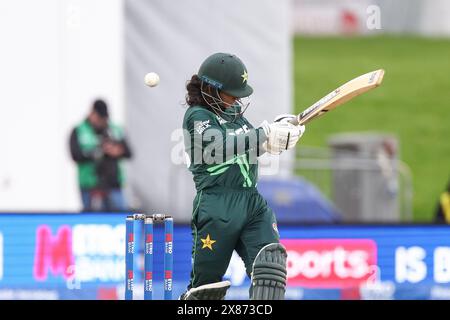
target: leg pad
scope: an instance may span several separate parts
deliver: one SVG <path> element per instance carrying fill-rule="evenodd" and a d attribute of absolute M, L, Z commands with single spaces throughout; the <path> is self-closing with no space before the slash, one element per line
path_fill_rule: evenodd
<path fill-rule="evenodd" d="M 252 267 L 250 298 L 252 300 L 284 300 L 287 276 L 286 265 L 287 254 L 284 246 L 278 243 L 272 243 L 262 248 L 256 257 Z"/>

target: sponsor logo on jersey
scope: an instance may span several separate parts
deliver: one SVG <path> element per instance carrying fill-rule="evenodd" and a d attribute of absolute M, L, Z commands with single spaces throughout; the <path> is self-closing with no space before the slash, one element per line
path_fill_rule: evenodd
<path fill-rule="evenodd" d="M 221 125 L 226 123 L 229 122 L 219 116 L 216 115 L 216 117 L 219 122 L 220 125 L 221 123 Z"/>
<path fill-rule="evenodd" d="M 202 134 L 207 128 L 211 126 L 210 124 L 210 120 L 205 120 L 207 121 L 197 122 L 195 124 L 195 130 L 196 130 L 198 134 Z"/>
<path fill-rule="evenodd" d="M 240 134 L 249 132 L 250 130 L 247 125 L 244 125 L 240 128 L 235 130 L 234 132 L 230 132 L 229 135 L 235 136 Z"/>

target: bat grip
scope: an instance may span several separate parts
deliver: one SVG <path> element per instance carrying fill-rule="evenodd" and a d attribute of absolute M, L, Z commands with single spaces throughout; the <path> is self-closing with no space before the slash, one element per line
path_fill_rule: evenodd
<path fill-rule="evenodd" d="M 295 119 L 290 120 L 290 123 L 294 125 L 299 125 L 299 120 L 297 116 Z"/>

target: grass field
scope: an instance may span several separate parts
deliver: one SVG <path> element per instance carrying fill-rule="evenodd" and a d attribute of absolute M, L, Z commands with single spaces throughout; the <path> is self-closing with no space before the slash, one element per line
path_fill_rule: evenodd
<path fill-rule="evenodd" d="M 294 41 L 295 93 L 295 111 L 299 112 L 339 85 L 361 74 L 383 67 L 387 71 L 382 86 L 351 101 L 344 106 L 309 124 L 301 144 L 315 146 L 327 146 L 327 140 L 331 134 L 345 132 L 380 132 L 394 135 L 398 138 L 400 146 L 400 159 L 408 164 L 411 169 L 413 177 L 414 197 L 413 209 L 415 222 L 429 221 L 433 218 L 437 199 L 447 184 L 450 174 L 450 39 L 432 39 L 409 37 L 324 38 L 296 37 Z"/>

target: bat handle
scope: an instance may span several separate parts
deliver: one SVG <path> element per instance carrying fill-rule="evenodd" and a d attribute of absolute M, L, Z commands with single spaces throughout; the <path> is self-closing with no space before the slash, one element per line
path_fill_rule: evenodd
<path fill-rule="evenodd" d="M 299 125 L 299 120 L 297 116 L 295 119 L 290 120 L 290 123 L 294 125 Z"/>

